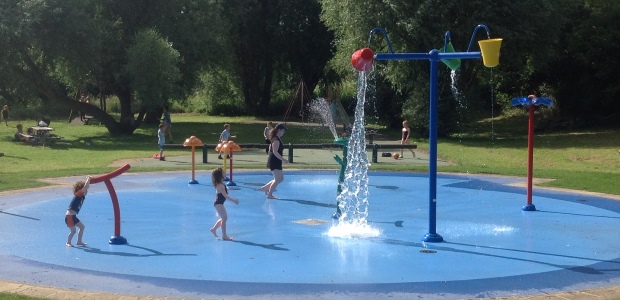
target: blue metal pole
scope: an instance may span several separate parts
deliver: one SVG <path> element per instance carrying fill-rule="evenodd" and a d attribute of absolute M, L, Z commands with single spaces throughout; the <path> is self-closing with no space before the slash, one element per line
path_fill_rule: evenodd
<path fill-rule="evenodd" d="M 479 59 L 483 56 L 481 52 L 470 52 L 477 31 L 482 28 L 487 32 L 487 37 L 489 37 L 489 30 L 486 25 L 480 24 L 474 29 L 467 52 L 446 52 L 446 47 L 450 38 L 450 34 L 448 31 L 444 38 L 444 42 L 443 53 L 436 49 L 432 50 L 428 53 L 394 53 L 386 31 L 381 28 L 375 28 L 370 33 L 369 40 L 375 32 L 381 32 L 385 37 L 388 43 L 390 49 L 390 53 L 379 53 L 375 55 L 374 60 L 417 60 L 428 59 L 430 62 L 430 107 L 429 112 L 430 116 L 429 141 L 429 232 L 423 237 L 423 241 L 430 242 L 443 242 L 443 238 L 436 232 L 436 221 L 437 159 L 438 96 L 438 65 L 440 60 L 461 59 Z"/>
<path fill-rule="evenodd" d="M 414 60 L 431 59 L 431 53 L 396 53 L 392 54 L 388 53 L 377 53 L 375 56 L 375 60 Z M 481 59 L 481 52 L 449 52 L 447 53 L 438 53 L 436 54 L 439 59 Z"/>
<path fill-rule="evenodd" d="M 469 52 L 472 41 L 467 52 L 441 52 L 436 49 L 432 50 L 428 53 L 392 53 L 379 53 L 375 55 L 375 60 L 417 60 L 428 59 L 430 62 L 430 109 L 429 113 L 430 117 L 429 140 L 429 232 L 421 239 L 426 242 L 443 242 L 443 237 L 436 232 L 437 176 L 437 138 L 438 116 L 438 76 L 439 62 L 443 59 L 479 59 L 483 56 L 481 52 Z M 481 28 L 488 30 L 485 25 L 476 27 L 476 31 Z"/>
<path fill-rule="evenodd" d="M 429 232 L 424 236 L 423 240 L 427 242 L 442 242 L 443 238 L 438 234 L 436 232 L 436 196 L 437 174 L 437 153 L 438 101 L 438 75 L 439 51 L 435 49 L 430 51 L 430 110 L 429 147 Z"/>

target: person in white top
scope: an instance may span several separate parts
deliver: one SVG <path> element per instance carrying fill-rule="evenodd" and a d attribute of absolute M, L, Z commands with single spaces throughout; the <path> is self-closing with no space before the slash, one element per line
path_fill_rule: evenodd
<path fill-rule="evenodd" d="M 219 140 L 220 143 L 228 142 L 231 138 L 236 138 L 236 135 L 231 135 L 230 132 L 230 124 L 224 124 L 224 129 L 221 134 Z M 222 155 L 222 151 L 220 150 L 219 152 L 218 159 L 223 159 L 221 153 Z"/>
<path fill-rule="evenodd" d="M 271 143 L 270 136 L 269 138 L 270 133 L 273 128 L 273 124 L 270 120 L 267 124 L 267 125 L 264 130 L 264 137 L 266 145 L 267 145 L 265 150 L 266 154 L 269 154 L 269 146 Z"/>
<path fill-rule="evenodd" d="M 402 122 L 403 127 L 401 131 L 402 132 L 401 141 L 401 145 L 406 145 L 410 144 L 411 132 L 411 130 L 409 126 L 409 122 L 406 120 Z M 403 148 L 401 148 L 400 151 L 400 158 L 404 158 L 403 153 Z M 416 157 L 413 149 L 409 149 L 411 152 L 414 158 Z"/>

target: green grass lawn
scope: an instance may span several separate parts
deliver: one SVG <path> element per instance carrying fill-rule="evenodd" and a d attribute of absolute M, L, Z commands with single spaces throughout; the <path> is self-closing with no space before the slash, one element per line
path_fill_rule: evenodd
<path fill-rule="evenodd" d="M 11 141 L 17 121 L 9 122 L 10 127 L 0 126 L 0 152 L 5 153 L 0 159 L 0 191 L 12 190 L 47 185 L 36 179 L 43 178 L 106 173 L 116 168 L 108 166 L 116 160 L 149 157 L 158 152 L 156 126 L 143 126 L 130 136 L 110 137 L 105 127 L 98 125 L 71 125 L 65 120 L 53 120 L 51 125 L 55 133 L 63 137 L 60 143 L 46 147 L 29 145 Z M 565 132 L 537 132 L 535 138 L 534 176 L 556 179 L 544 185 L 620 195 L 620 187 L 617 183 L 620 178 L 620 133 L 613 129 L 599 129 L 587 131 Z M 527 160 L 527 115 L 481 121 L 448 138 L 440 138 L 438 144 L 438 154 L 440 158 L 454 162 L 452 166 L 440 166 L 437 171 L 448 172 L 525 176 Z M 243 117 L 231 118 L 176 114 L 172 116 L 173 122 L 172 130 L 174 143 L 180 143 L 187 137 L 196 136 L 205 143 L 216 144 L 224 123 L 229 123 L 238 143 L 264 143 L 262 133 L 266 122 Z M 334 138 L 329 131 L 318 126 L 290 124 L 285 141 L 294 144 L 331 142 Z M 378 128 L 383 138 L 395 141 L 400 140 L 400 131 Z M 396 171 L 426 171 L 427 167 L 396 166 Z M 40 299 L 0 293 L 0 300 L 13 299 Z M 428 150 L 428 141 L 414 136 L 420 151 Z M 187 150 L 166 150 L 167 155 L 188 155 Z M 129 172 L 152 171 L 156 169 L 143 168 L 132 168 Z M 24 128 L 35 124 L 33 120 L 23 120 Z M 371 170 L 385 167 L 372 165 Z"/>
<path fill-rule="evenodd" d="M 71 125 L 65 120 L 53 120 L 51 125 L 56 133 L 64 138 L 58 144 L 41 147 L 11 141 L 17 122 L 9 122 L 10 127 L 0 126 L 0 152 L 5 153 L 0 159 L 0 191 L 41 186 L 46 184 L 35 179 L 41 178 L 106 173 L 114 169 L 110 164 L 116 160 L 149 157 L 158 152 L 156 126 L 142 126 L 132 136 L 111 137 L 102 125 Z M 534 177 L 556 179 L 544 185 L 620 195 L 620 185 L 615 184 L 620 178 L 620 132 L 610 129 L 599 129 L 590 131 L 568 132 L 537 132 L 534 139 Z M 448 138 L 438 138 L 438 157 L 455 163 L 450 166 L 440 166 L 437 171 L 463 173 L 526 176 L 527 154 L 527 116 L 481 121 Z M 178 114 L 173 116 L 173 141 L 180 144 L 186 137 L 195 136 L 209 144 L 216 144 L 224 123 L 229 123 L 238 143 L 264 143 L 262 133 L 266 122 L 246 117 L 228 118 Z M 334 139 L 328 129 L 296 123 L 289 125 L 286 138 L 287 144 L 329 143 Z M 399 130 L 378 129 L 383 138 L 396 141 L 400 138 Z M 426 171 L 427 167 L 397 166 L 396 171 Z M 421 151 L 428 150 L 428 140 L 414 137 Z M 168 156 L 187 155 L 187 149 L 170 150 L 165 151 Z M 151 171 L 155 169 L 132 168 L 131 172 Z M 24 127 L 34 124 L 34 120 L 23 120 Z M 371 169 L 386 168 L 372 164 Z"/>
<path fill-rule="evenodd" d="M 21 295 L 5 293 L 0 293 L 0 300 L 44 300 L 44 298 L 42 298 L 30 297 Z"/>

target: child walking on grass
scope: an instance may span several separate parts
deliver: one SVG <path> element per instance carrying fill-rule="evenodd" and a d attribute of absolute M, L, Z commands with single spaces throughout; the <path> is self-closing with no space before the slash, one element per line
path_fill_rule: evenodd
<path fill-rule="evenodd" d="M 224 129 L 221 134 L 218 142 L 222 144 L 227 142 L 232 138 L 236 138 L 236 135 L 231 135 L 230 130 L 230 124 L 224 124 Z M 222 150 L 220 150 L 218 157 L 218 159 L 223 159 L 222 156 Z"/>
<path fill-rule="evenodd" d="M 5 104 L 1 112 L 2 118 L 4 120 L 5 124 L 5 126 L 8 126 L 9 112 L 9 106 Z"/>
<path fill-rule="evenodd" d="M 214 203 L 214 206 L 220 218 L 214 225 L 210 230 L 216 238 L 218 236 L 216 230 L 221 227 L 222 235 L 222 240 L 232 240 L 232 237 L 228 236 L 226 230 L 226 224 L 228 216 L 224 204 L 225 200 L 227 199 L 235 203 L 235 204 L 239 204 L 239 200 L 229 195 L 226 185 L 223 184 L 224 174 L 222 168 L 216 168 L 212 173 L 212 183 L 216 190 L 216 195 Z"/>
<path fill-rule="evenodd" d="M 69 206 L 66 212 L 65 219 L 65 224 L 69 227 L 70 231 L 67 238 L 66 247 L 73 247 L 72 239 L 76 232 L 76 226 L 80 230 L 78 231 L 77 246 L 86 246 L 87 244 L 82 239 L 84 231 L 85 226 L 77 217 L 77 215 L 81 209 L 86 195 L 87 194 L 91 178 L 92 177 L 88 176 L 85 181 L 78 181 L 73 185 L 73 189 L 74 197 Z"/>
<path fill-rule="evenodd" d="M 159 156 L 159 160 L 161 161 L 165 161 L 164 151 L 165 137 L 166 124 L 162 123 L 159 125 L 158 134 L 158 146 L 160 151 Z"/>

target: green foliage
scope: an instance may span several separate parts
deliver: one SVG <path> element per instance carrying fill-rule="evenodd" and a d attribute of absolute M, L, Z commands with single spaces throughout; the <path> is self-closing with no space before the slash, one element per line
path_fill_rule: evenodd
<path fill-rule="evenodd" d="M 520 1 L 498 0 L 456 1 L 404 1 L 400 0 L 380 1 L 344 1 L 322 0 L 323 9 L 322 18 L 335 34 L 336 55 L 330 64 L 343 78 L 351 77 L 350 56 L 354 50 L 365 46 L 365 40 L 377 52 L 388 52 L 387 43 L 382 34 L 375 34 L 370 38 L 365 34 L 374 27 L 383 27 L 388 31 L 395 53 L 424 53 L 442 46 L 445 32 L 449 30 L 457 51 L 466 51 L 475 25 L 484 23 L 491 29 L 490 38 L 503 37 L 500 65 L 490 71 L 474 60 L 463 61 L 458 71 L 459 77 L 455 82 L 461 94 L 460 100 L 449 90 L 450 78 L 446 67 L 440 64 L 439 87 L 439 134 L 447 135 L 456 130 L 459 117 L 455 112 L 460 106 L 462 115 L 475 117 L 464 121 L 474 121 L 478 116 L 498 115 L 510 107 L 510 98 L 536 93 L 556 99 L 559 111 L 557 123 L 564 123 L 566 118 L 573 122 L 586 119 L 592 121 L 600 114 L 612 116 L 620 111 L 617 93 L 620 85 L 613 74 L 615 62 L 620 56 L 617 47 L 620 3 L 611 1 L 570 0 L 561 2 L 532 0 Z M 392 97 L 383 94 L 382 98 L 401 98 L 402 114 L 398 118 L 414 120 L 417 130 L 428 133 L 428 62 L 393 62 L 375 62 L 376 77 L 384 77 L 392 92 Z M 484 39 L 488 36 L 480 30 L 474 40 Z M 381 117 L 389 119 L 393 112 L 381 111 Z M 471 50 L 478 51 L 478 45 L 474 43 Z M 594 76 L 577 76 L 580 74 L 594 74 Z"/>
<path fill-rule="evenodd" d="M 579 126 L 615 122 L 615 117 L 620 109 L 620 104 L 617 100 L 620 95 L 620 83 L 614 65 L 619 64 L 620 22 L 617 17 L 620 12 L 620 3 L 613 1 L 583 1 L 582 7 L 570 12 L 569 17 L 580 22 L 573 22 L 561 36 L 561 42 L 559 46 L 562 50 L 560 56 L 554 63 L 554 72 L 550 74 L 552 88 L 557 91 L 558 99 L 557 104 L 564 121 Z"/>
<path fill-rule="evenodd" d="M 136 96 L 142 105 L 152 110 L 163 105 L 172 95 L 175 83 L 181 78 L 178 67 L 180 55 L 165 38 L 162 38 L 154 29 L 147 29 L 138 33 L 133 46 L 128 49 L 128 60 L 127 67 Z"/>
<path fill-rule="evenodd" d="M 355 95 L 357 73 L 352 71 L 349 58 L 354 50 L 368 45 L 377 52 L 389 52 L 387 41 L 381 34 L 368 35 L 370 28 L 381 27 L 387 29 L 395 52 L 425 52 L 442 47 L 446 30 L 451 32 L 452 42 L 457 51 L 466 51 L 475 26 L 482 23 L 490 26 L 490 37 L 503 37 L 500 65 L 493 69 L 484 68 L 477 60 L 462 61 L 455 84 L 462 96 L 455 96 L 450 89 L 449 70 L 440 64 L 439 86 L 440 134 L 449 135 L 464 122 L 499 114 L 510 108 L 510 98 L 536 93 L 553 98 L 557 105 L 554 124 L 586 126 L 615 122 L 620 111 L 620 82 L 614 68 L 619 61 L 620 2 L 600 0 L 539 1 L 481 0 L 367 0 L 231 1 L 197 0 L 178 1 L 154 0 L 148 2 L 117 0 L 102 1 L 90 0 L 7 0 L 0 3 L 0 71 L 0 101 L 19 107 L 48 107 L 86 111 L 104 123 L 112 134 L 131 134 L 143 119 L 145 110 L 174 99 L 192 111 L 220 114 L 239 114 L 268 115 L 279 111 L 289 94 L 302 79 L 314 95 L 346 101 Z M 429 71 L 428 62 L 392 62 L 375 62 L 377 88 L 376 119 L 381 123 L 397 127 L 402 119 L 409 119 L 421 133 L 428 132 L 428 97 Z M 74 99 L 82 92 L 93 95 L 113 96 L 118 99 L 118 117 L 92 106 L 82 107 Z M 148 42 L 137 38 L 151 31 L 152 48 L 141 47 Z M 480 30 L 473 40 L 485 39 L 487 34 Z M 177 56 L 175 63 L 166 59 Z M 474 42 L 471 51 L 479 50 Z"/>
<path fill-rule="evenodd" d="M 210 115 L 228 115 L 232 116 L 243 115 L 245 110 L 242 93 L 239 89 L 237 84 L 236 77 L 231 76 L 231 74 L 222 68 L 212 68 L 209 72 L 205 72 L 200 76 L 201 84 L 189 101 L 189 106 L 185 111 L 199 113 L 206 113 Z"/>
<path fill-rule="evenodd" d="M 35 297 L 26 296 L 17 294 L 9 293 L 0 293 L 0 300 L 45 300 L 45 298 Z"/>
<path fill-rule="evenodd" d="M 117 160 L 148 158 L 158 151 L 156 141 L 157 126 L 144 126 L 138 129 L 134 135 L 113 137 L 101 125 L 76 126 L 55 118 L 52 122 L 56 134 L 63 136 L 62 142 L 44 147 L 11 142 L 15 123 L 10 121 L 10 127 L 0 126 L 0 148 L 5 155 L 0 158 L 0 190 L 42 186 L 36 179 L 42 178 L 107 173 L 115 168 L 110 165 Z M 545 132 L 538 129 L 535 137 L 534 174 L 537 178 L 551 178 L 555 180 L 544 185 L 609 193 L 620 195 L 620 187 L 612 182 L 620 173 L 620 166 L 616 162 L 620 153 L 620 132 L 612 129 L 580 131 Z M 521 113 L 509 118 L 496 118 L 475 122 L 473 126 L 463 129 L 458 135 L 439 139 L 438 154 L 441 159 L 453 162 L 451 166 L 440 166 L 438 171 L 466 173 L 477 173 L 525 176 L 527 169 L 527 114 Z M 174 141 L 194 135 L 206 143 L 216 144 L 224 123 L 231 123 L 231 132 L 236 135 L 238 143 L 262 143 L 262 130 L 265 121 L 253 120 L 247 117 L 206 117 L 202 115 L 172 114 Z M 330 132 L 317 126 L 306 126 L 290 123 L 286 143 L 299 144 L 323 143 L 332 138 Z M 167 167 L 157 169 L 143 168 L 132 168 L 132 172 L 163 170 L 186 170 L 187 166 Z M 381 129 L 388 140 L 398 141 L 400 131 Z M 167 156 L 188 155 L 187 149 L 166 149 Z M 428 141 L 414 135 L 420 151 L 428 151 Z M 426 166 L 404 166 L 397 169 L 403 171 L 428 171 Z M 373 163 L 371 169 L 384 170 L 393 168 Z M 34 120 L 25 120 L 23 124 L 34 124 Z M 326 167 L 322 165 L 308 167 Z"/>

